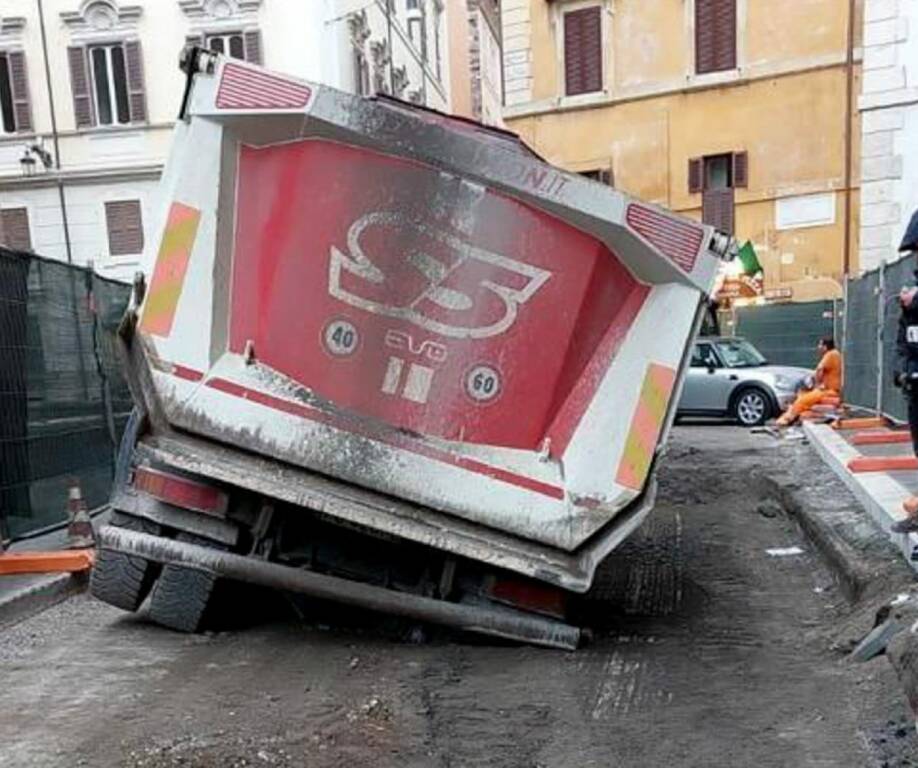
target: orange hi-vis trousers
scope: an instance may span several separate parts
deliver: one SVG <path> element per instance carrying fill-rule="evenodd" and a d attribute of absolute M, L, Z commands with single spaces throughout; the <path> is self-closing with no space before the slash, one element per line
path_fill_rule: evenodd
<path fill-rule="evenodd" d="M 816 389 L 801 392 L 790 407 L 790 411 L 794 417 L 799 417 L 804 413 L 810 410 L 815 406 L 820 404 L 823 399 L 829 397 L 839 397 L 836 391 L 828 389 L 816 388 Z"/>

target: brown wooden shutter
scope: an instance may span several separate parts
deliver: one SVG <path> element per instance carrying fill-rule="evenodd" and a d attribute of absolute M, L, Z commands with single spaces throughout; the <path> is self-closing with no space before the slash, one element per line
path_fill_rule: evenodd
<path fill-rule="evenodd" d="M 705 190 L 703 194 L 703 209 L 702 216 L 704 223 L 709 224 L 720 230 L 729 234 L 733 234 L 734 228 L 734 190 L 731 186 L 727 188 Z"/>
<path fill-rule="evenodd" d="M 245 32 L 243 36 L 244 40 L 245 60 L 256 65 L 262 65 L 263 61 L 262 41 L 260 30 L 250 30 Z"/>
<path fill-rule="evenodd" d="M 109 244 L 109 251 L 112 256 L 127 255 L 133 255 L 142 253 L 144 242 L 140 201 L 135 200 L 105 202 L 106 220 Z"/>
<path fill-rule="evenodd" d="M 703 189 L 703 177 L 704 167 L 702 158 L 691 158 L 688 162 L 688 190 L 690 194 L 700 193 Z"/>
<path fill-rule="evenodd" d="M 32 251 L 32 246 L 29 225 L 28 211 L 25 207 L 0 209 L 0 242 L 13 250 L 26 251 Z"/>
<path fill-rule="evenodd" d="M 744 188 L 748 187 L 748 155 L 746 151 L 734 153 L 732 157 L 733 167 L 732 172 L 733 186 L 737 188 Z"/>
<path fill-rule="evenodd" d="M 147 112 L 142 52 L 140 41 L 132 40 L 124 43 L 130 111 L 130 118 L 132 123 L 147 122 Z"/>
<path fill-rule="evenodd" d="M 30 104 L 30 94 L 24 53 L 20 51 L 7 53 L 10 74 L 11 86 L 14 105 L 16 129 L 18 133 L 31 133 L 34 129 Z"/>
<path fill-rule="evenodd" d="M 732 69 L 736 67 L 736 45 L 737 29 L 736 0 L 695 0 L 695 38 L 696 72 L 700 74 Z"/>
<path fill-rule="evenodd" d="M 596 6 L 564 13 L 564 40 L 565 90 L 566 96 L 600 91 L 602 87 L 602 57 L 601 8 Z"/>
<path fill-rule="evenodd" d="M 74 114 L 76 128 L 90 127 L 95 124 L 94 108 L 91 90 L 91 82 L 89 74 L 86 48 L 78 46 L 68 47 L 68 60 L 70 72 L 71 86 L 74 104 Z"/>

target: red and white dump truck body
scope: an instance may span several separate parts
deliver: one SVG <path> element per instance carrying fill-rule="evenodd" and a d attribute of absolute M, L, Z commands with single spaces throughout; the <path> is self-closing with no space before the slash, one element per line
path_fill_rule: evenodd
<path fill-rule="evenodd" d="M 222 550 L 246 556 L 238 541 L 254 541 L 264 519 L 232 520 L 233 495 L 240 491 L 295 515 L 315 515 L 371 537 L 417 543 L 454 563 L 469 563 L 578 593 L 588 590 L 596 566 L 645 518 L 653 504 L 655 459 L 666 439 L 691 344 L 721 261 L 733 247 L 728 238 L 706 227 L 544 162 L 513 135 L 396 101 L 358 97 L 194 49 L 187 52 L 188 92 L 160 188 L 161 210 L 146 251 L 136 304 L 126 328 L 130 378 L 146 424 L 136 430 L 132 466 L 221 489 L 219 509 L 196 510 L 203 518 L 244 529 L 233 544 L 222 538 Z M 157 553 L 110 530 L 102 548 L 169 564 L 178 555 Z M 129 479 L 119 493 L 128 513 L 151 519 Z M 159 511 L 161 530 L 182 531 L 161 516 L 181 503 L 174 497 Z M 185 551 L 183 566 L 207 568 Z"/>

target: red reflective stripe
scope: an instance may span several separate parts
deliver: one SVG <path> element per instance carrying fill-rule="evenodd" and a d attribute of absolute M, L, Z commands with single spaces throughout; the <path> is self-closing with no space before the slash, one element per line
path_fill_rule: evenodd
<path fill-rule="evenodd" d="M 179 378 L 194 382 L 200 381 L 203 377 L 203 373 L 177 364 L 172 364 L 172 373 Z"/>
<path fill-rule="evenodd" d="M 562 488 L 471 459 L 453 454 L 431 446 L 419 444 L 406 438 L 401 439 L 340 418 L 306 405 L 275 397 L 221 378 L 211 378 L 206 381 L 206 386 L 228 394 L 260 404 L 273 409 L 340 429 L 390 445 L 409 452 L 439 461 L 559 500 L 564 499 L 564 492 Z"/>
<path fill-rule="evenodd" d="M 557 499 L 564 499 L 564 489 L 474 460 L 460 456 L 429 446 L 391 436 L 339 418 L 308 406 L 284 400 L 224 379 L 214 378 L 206 381 L 206 386 L 271 408 L 347 431 L 365 437 L 429 458 L 480 474 Z"/>

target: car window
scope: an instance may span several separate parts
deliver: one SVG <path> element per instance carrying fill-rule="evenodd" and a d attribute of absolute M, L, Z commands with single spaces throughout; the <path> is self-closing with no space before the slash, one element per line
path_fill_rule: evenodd
<path fill-rule="evenodd" d="M 707 344 L 697 344 L 693 349 L 690 364 L 691 367 L 702 368 L 716 368 L 721 366 L 711 345 Z"/>
<path fill-rule="evenodd" d="M 717 348 L 727 367 L 734 368 L 756 367 L 766 364 L 766 359 L 750 343 L 742 339 L 734 339 L 727 341 L 721 341 L 716 343 Z"/>

